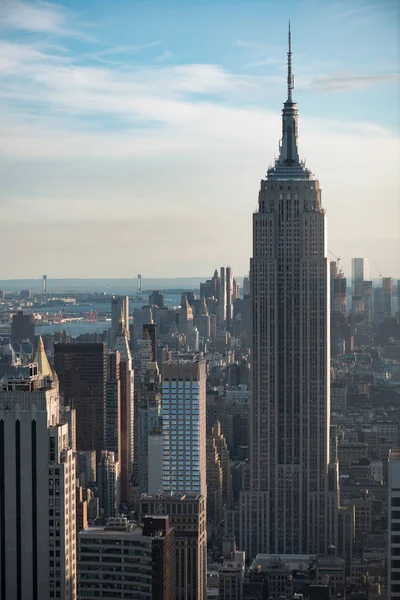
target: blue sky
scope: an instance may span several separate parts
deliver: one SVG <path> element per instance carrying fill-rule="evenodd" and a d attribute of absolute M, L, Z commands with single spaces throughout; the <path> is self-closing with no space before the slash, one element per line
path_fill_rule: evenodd
<path fill-rule="evenodd" d="M 35 277 L 46 271 L 52 277 L 128 277 L 139 271 L 148 277 L 208 275 L 219 265 L 230 263 L 239 274 L 247 272 L 251 248 L 251 215 L 256 206 L 259 182 L 277 152 L 280 133 L 280 113 L 285 96 L 287 25 L 289 17 L 292 24 L 296 101 L 299 109 L 300 151 L 321 183 L 328 215 L 329 247 L 341 256 L 348 275 L 351 256 L 366 256 L 386 274 L 400 278 L 399 83 L 399 38 L 400 6 L 397 0 L 353 1 L 158 0 L 70 0 L 66 3 L 4 0 L 0 4 L 0 178 L 0 254 L 8 258 L 0 264 L 0 278 Z"/>

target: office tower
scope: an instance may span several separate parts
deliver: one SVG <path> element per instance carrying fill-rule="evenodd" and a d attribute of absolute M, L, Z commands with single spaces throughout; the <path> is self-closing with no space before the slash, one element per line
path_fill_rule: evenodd
<path fill-rule="evenodd" d="M 205 298 L 201 299 L 199 309 L 197 315 L 196 313 L 195 322 L 196 326 L 199 332 L 199 336 L 207 341 L 210 337 L 210 318 Z"/>
<path fill-rule="evenodd" d="M 21 344 L 23 340 L 29 340 L 33 345 L 35 338 L 35 322 L 34 315 L 30 314 L 26 314 L 22 311 L 18 311 L 16 315 L 15 313 L 12 318 L 11 329 L 11 343 Z"/>
<path fill-rule="evenodd" d="M 5 293 L 4 291 L 0 289 L 0 301 L 4 301 L 5 297 Z"/>
<path fill-rule="evenodd" d="M 391 277 L 382 277 L 383 300 L 383 308 L 385 316 L 391 316 L 392 312 L 392 301 L 393 281 Z"/>
<path fill-rule="evenodd" d="M 48 291 L 48 284 L 47 275 L 43 275 L 43 294 L 46 295 Z"/>
<path fill-rule="evenodd" d="M 245 555 L 243 552 L 233 551 L 228 560 L 224 559 L 220 564 L 218 568 L 219 592 L 219 600 L 243 600 L 243 588 L 245 569 Z"/>
<path fill-rule="evenodd" d="M 151 348 L 152 356 L 149 361 L 157 361 L 157 327 L 156 323 L 147 323 L 143 325 L 143 332 L 142 339 L 151 341 Z"/>
<path fill-rule="evenodd" d="M 379 325 L 379 323 L 383 321 L 385 316 L 385 309 L 384 294 L 382 286 L 377 288 L 373 288 L 373 321 L 375 326 Z"/>
<path fill-rule="evenodd" d="M 352 296 L 362 296 L 363 292 L 363 287 L 362 282 L 369 279 L 369 274 L 368 259 L 364 258 L 352 258 Z"/>
<path fill-rule="evenodd" d="M 116 337 L 115 348 L 120 354 L 120 374 L 121 392 L 120 415 L 120 453 L 118 457 L 120 468 L 120 498 L 121 504 L 129 505 L 130 501 L 130 481 L 133 473 L 134 457 L 134 435 L 135 431 L 134 396 L 134 374 L 128 340 L 122 314 L 121 315 L 119 329 Z"/>
<path fill-rule="evenodd" d="M 234 286 L 233 271 L 231 267 L 226 267 L 226 324 L 227 330 L 230 330 L 232 324 L 233 312 L 233 300 Z"/>
<path fill-rule="evenodd" d="M 83 486 L 77 486 L 76 489 L 76 536 L 82 529 L 86 529 L 88 526 L 88 502 L 84 497 L 83 490 Z"/>
<path fill-rule="evenodd" d="M 79 598 L 97 597 L 108 598 L 123 598 L 127 600 L 175 600 L 175 538 L 174 531 L 170 526 L 168 517 L 146 517 L 142 527 L 135 526 L 124 517 L 109 519 L 105 527 L 91 527 L 79 533 Z"/>
<path fill-rule="evenodd" d="M 139 296 L 142 292 L 142 278 L 141 274 L 138 274 L 137 279 L 137 293 Z"/>
<path fill-rule="evenodd" d="M 26 299 L 30 299 L 32 296 L 32 295 L 31 291 L 27 289 L 22 289 L 24 290 L 20 290 L 19 295 L 20 298 L 26 300 Z"/>
<path fill-rule="evenodd" d="M 133 338 L 134 347 L 137 348 L 139 340 L 142 339 L 143 333 L 143 326 L 146 324 L 153 323 L 153 309 L 149 306 L 144 306 L 139 309 L 135 309 L 133 316 Z"/>
<path fill-rule="evenodd" d="M 105 422 L 105 449 L 114 452 L 117 461 L 119 457 L 121 440 L 120 436 L 121 432 L 121 391 L 120 368 L 120 353 L 117 351 L 110 351 L 107 356 L 107 372 Z"/>
<path fill-rule="evenodd" d="M 72 451 L 68 446 L 68 425 L 60 423 L 60 408 L 58 383 L 56 378 L 51 379 L 38 376 L 36 366 L 32 364 L 28 378 L 11 379 L 3 383 L 0 392 L 0 596 L 4 600 L 24 599 L 29 600 L 60 597 L 69 600 L 76 600 L 76 568 L 75 471 L 75 466 Z"/>
<path fill-rule="evenodd" d="M 69 442 L 69 446 L 75 454 L 76 450 L 76 413 L 75 409 L 71 409 L 71 407 L 62 407 L 61 412 L 61 417 L 62 422 L 67 424 L 68 428 Z"/>
<path fill-rule="evenodd" d="M 97 470 L 97 482 L 98 486 L 100 507 L 103 511 L 104 517 L 115 517 L 119 511 L 119 481 L 120 473 L 119 464 L 115 457 L 114 452 L 103 450 L 101 453 L 101 458 Z"/>
<path fill-rule="evenodd" d="M 347 281 L 342 271 L 337 269 L 337 263 L 334 261 L 330 261 L 330 279 L 331 301 L 331 312 L 339 312 L 343 314 L 347 312 Z"/>
<path fill-rule="evenodd" d="M 124 326 L 124 332 L 125 330 L 129 341 L 129 296 L 112 296 L 111 305 L 111 345 L 113 345 L 119 329 L 121 314 L 122 314 Z"/>
<path fill-rule="evenodd" d="M 230 458 L 228 447 L 224 435 L 222 434 L 220 421 L 216 421 L 211 430 L 211 435 L 215 443 L 222 470 L 223 477 L 222 482 L 222 498 L 224 507 L 229 507 L 231 502 L 232 488 L 232 482 Z"/>
<path fill-rule="evenodd" d="M 207 596 L 207 588 L 206 584 L 207 564 L 206 499 L 201 494 L 189 493 L 182 495 L 171 495 L 166 493 L 158 495 L 143 494 L 140 500 L 140 514 L 142 518 L 147 515 L 169 515 L 170 526 L 174 528 L 175 534 L 175 562 L 176 600 L 205 600 Z"/>
<path fill-rule="evenodd" d="M 204 297 L 207 299 L 215 298 L 213 299 L 219 299 L 220 285 L 220 280 L 217 269 L 215 270 L 212 278 L 204 282 L 200 283 L 200 297 Z"/>
<path fill-rule="evenodd" d="M 206 361 L 186 362 L 170 362 L 163 364 L 162 411 L 164 453 L 163 470 L 164 474 L 163 481 L 164 490 L 173 494 L 180 492 L 196 492 L 206 497 Z"/>
<path fill-rule="evenodd" d="M 190 305 L 186 296 L 185 295 L 184 300 L 181 306 L 179 312 L 179 331 L 186 336 L 186 342 L 190 345 L 192 331 L 193 329 L 193 311 Z"/>
<path fill-rule="evenodd" d="M 400 450 L 396 449 L 389 450 L 388 475 L 388 593 L 387 597 L 391 599 L 400 598 Z"/>
<path fill-rule="evenodd" d="M 221 324 L 225 323 L 227 317 L 226 313 L 227 295 L 226 268 L 221 266 L 220 271 L 220 289 L 219 304 L 220 316 L 219 314 Z"/>
<path fill-rule="evenodd" d="M 251 434 L 251 460 L 250 491 L 241 492 L 242 538 L 239 546 L 250 558 L 259 553 L 325 553 L 329 543 L 336 544 L 327 538 L 327 475 L 329 459 L 329 427 L 330 423 L 329 384 L 330 353 L 329 344 L 329 290 L 325 211 L 321 204 L 320 184 L 298 155 L 298 110 L 292 98 L 293 80 L 291 66 L 292 58 L 289 29 L 288 75 L 288 96 L 282 112 L 282 137 L 278 159 L 261 182 L 258 211 L 253 214 L 253 257 L 251 261 L 251 276 L 253 315 Z"/>
<path fill-rule="evenodd" d="M 217 526 L 223 519 L 223 500 L 222 496 L 223 480 L 223 472 L 215 441 L 212 436 L 207 436 L 206 457 L 207 492 L 207 524 L 209 536 L 213 537 L 217 531 Z"/>
<path fill-rule="evenodd" d="M 146 366 L 146 370 L 140 393 L 139 424 L 138 456 L 139 464 L 139 489 L 140 493 L 149 492 L 149 470 L 152 466 L 152 488 L 157 484 L 157 491 L 160 487 L 157 483 L 158 479 L 157 474 L 158 457 L 157 450 L 157 436 L 162 435 L 161 398 L 161 376 L 156 362 L 149 362 Z M 149 442 L 152 447 L 149 449 Z M 162 464 L 160 471 L 162 474 Z M 149 455 L 151 450 L 152 456 Z M 150 439 L 150 436 L 155 436 Z"/>
<path fill-rule="evenodd" d="M 363 294 L 364 312 L 364 316 L 366 320 L 370 323 L 372 322 L 373 308 L 373 289 L 371 280 L 365 280 L 363 283 Z"/>
<path fill-rule="evenodd" d="M 196 326 L 195 326 L 192 331 L 189 346 L 196 352 L 200 351 L 199 350 L 199 331 Z"/>
<path fill-rule="evenodd" d="M 243 280 L 243 297 L 245 298 L 249 297 L 251 292 L 250 281 L 250 276 L 245 276 Z"/>
<path fill-rule="evenodd" d="M 75 600 L 77 584 L 76 559 L 77 550 L 76 545 L 76 509 L 75 488 L 76 484 L 75 469 L 75 459 L 72 450 L 69 446 L 69 433 L 67 423 L 49 429 L 49 465 L 48 469 L 49 485 L 48 515 L 49 519 L 49 572 L 50 598 L 57 598 L 60 591 L 60 597 L 69 600 Z"/>
<path fill-rule="evenodd" d="M 97 460 L 99 460 L 101 452 L 104 448 L 105 436 L 105 417 L 107 373 L 107 349 L 104 343 L 75 343 L 71 344 L 54 344 L 54 367 L 59 379 L 61 392 L 63 397 L 64 404 L 76 410 L 76 444 L 77 450 L 96 450 Z"/>
<path fill-rule="evenodd" d="M 93 449 L 92 451 L 79 451 L 75 453 L 76 467 L 76 475 L 79 480 L 79 484 L 85 488 L 96 483 L 97 478 L 96 475 L 96 453 Z"/>
<path fill-rule="evenodd" d="M 153 307 L 164 308 L 165 308 L 164 295 L 158 290 L 154 290 L 149 296 L 148 304 Z"/>

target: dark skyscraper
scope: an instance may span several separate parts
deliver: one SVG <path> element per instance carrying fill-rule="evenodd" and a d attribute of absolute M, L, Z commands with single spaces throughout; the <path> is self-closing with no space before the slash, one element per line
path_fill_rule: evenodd
<path fill-rule="evenodd" d="M 105 443 L 105 419 L 107 372 L 107 354 L 106 345 L 102 343 L 55 344 L 54 349 L 55 370 L 59 378 L 60 388 L 64 400 L 64 404 L 76 410 L 76 444 L 77 450 L 96 450 L 98 462 Z"/>
<path fill-rule="evenodd" d="M 24 340 L 28 339 L 32 344 L 34 343 L 35 333 L 35 320 L 33 314 L 24 314 L 23 311 L 18 311 L 18 314 L 13 315 L 11 327 L 11 342 L 20 344 Z"/>
<path fill-rule="evenodd" d="M 242 532 L 241 548 L 251 557 L 257 553 L 324 553 L 331 540 L 327 540 L 327 477 L 329 458 L 329 293 L 325 211 L 321 204 L 321 192 L 319 182 L 299 157 L 298 143 L 298 110 L 292 98 L 293 82 L 291 67 L 292 58 L 289 29 L 288 75 L 288 95 L 282 114 L 282 136 L 279 157 L 261 182 L 258 211 L 253 214 L 253 257 L 251 261 L 251 278 L 253 314 L 251 453 L 251 490 L 241 494 Z"/>

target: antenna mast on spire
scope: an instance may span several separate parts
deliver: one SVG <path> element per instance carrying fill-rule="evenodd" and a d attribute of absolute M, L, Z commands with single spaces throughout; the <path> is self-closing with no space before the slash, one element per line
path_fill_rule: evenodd
<path fill-rule="evenodd" d="M 288 92 L 288 101 L 292 103 L 292 91 L 294 88 L 294 77 L 292 74 L 292 63 L 291 40 L 291 35 L 290 22 L 289 20 L 288 35 L 288 74 L 287 78 Z"/>

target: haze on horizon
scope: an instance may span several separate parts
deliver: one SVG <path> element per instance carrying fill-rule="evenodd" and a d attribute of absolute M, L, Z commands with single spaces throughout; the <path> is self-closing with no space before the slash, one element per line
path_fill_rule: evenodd
<path fill-rule="evenodd" d="M 259 182 L 278 153 L 282 104 L 285 98 L 287 23 L 291 18 L 295 82 L 294 99 L 298 103 L 300 152 L 322 185 L 322 201 L 328 215 L 328 247 L 340 258 L 349 278 L 351 257 L 367 256 L 373 280 L 381 270 L 384 276 L 400 277 L 399 39 L 400 7 L 396 0 L 342 1 L 294 0 L 289 4 L 257 0 L 242 0 L 164 1 L 71 0 L 67 3 L 18 0 L 4 0 L 0 5 L 0 161 L 0 255 L 0 279 L 37 278 L 46 272 L 50 278 L 124 278 L 141 272 L 145 278 L 211 275 L 217 266 L 230 264 L 239 276 L 247 273 L 251 254 L 252 214 L 257 204 Z"/>

